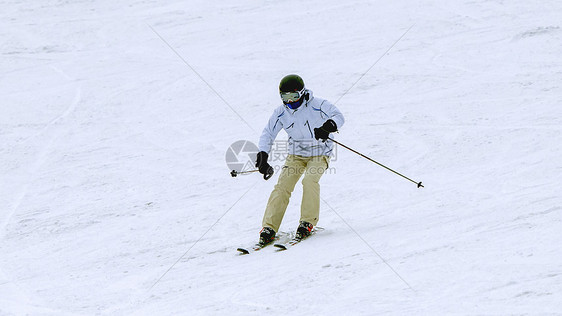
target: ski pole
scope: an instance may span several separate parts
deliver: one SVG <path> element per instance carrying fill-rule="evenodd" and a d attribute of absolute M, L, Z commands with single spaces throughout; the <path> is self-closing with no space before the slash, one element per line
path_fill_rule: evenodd
<path fill-rule="evenodd" d="M 382 164 L 367 156 L 362 154 L 355 150 L 329 137 L 328 138 L 328 139 L 337 144 L 349 150 L 374 163 L 408 180 L 416 184 L 418 188 L 423 187 L 422 182 L 417 182 L 401 174 Z"/>
<path fill-rule="evenodd" d="M 242 175 L 251 173 L 256 172 L 260 171 L 258 170 L 260 169 L 256 169 L 254 170 L 244 171 L 240 171 L 232 170 L 230 174 L 231 174 L 232 177 L 236 177 L 238 175 Z"/>

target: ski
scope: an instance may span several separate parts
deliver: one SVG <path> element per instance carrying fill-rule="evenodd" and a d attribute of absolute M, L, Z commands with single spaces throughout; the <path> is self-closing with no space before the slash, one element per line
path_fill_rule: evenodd
<path fill-rule="evenodd" d="M 263 244 L 257 243 L 250 247 L 244 248 L 241 247 L 236 249 L 242 255 L 246 255 L 252 253 L 250 252 L 255 252 L 260 250 L 274 243 L 272 242 L 271 242 L 267 244 Z"/>
<path fill-rule="evenodd" d="M 237 252 L 238 251 L 240 255 L 246 255 L 260 250 L 268 246 L 278 243 L 284 242 L 285 240 L 289 240 L 293 237 L 291 234 L 283 232 L 279 232 L 272 242 L 265 244 L 256 243 L 253 245 L 249 247 L 243 247 L 237 248 Z"/>
<path fill-rule="evenodd" d="M 277 248 L 277 251 L 282 251 L 286 250 L 291 247 L 309 238 L 315 234 L 317 230 L 313 230 L 310 235 L 304 238 L 300 238 L 294 237 L 286 243 L 275 243 L 274 246 L 275 247 Z"/>

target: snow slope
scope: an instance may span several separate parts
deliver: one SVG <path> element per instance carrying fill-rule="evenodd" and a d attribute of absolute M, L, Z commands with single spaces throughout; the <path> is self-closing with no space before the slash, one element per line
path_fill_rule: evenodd
<path fill-rule="evenodd" d="M 329 1 L 165 1 L 56 1 L 26 2 L 15 0 L 0 2 L 0 203 L 0 315 L 180 314 L 185 315 L 283 315 L 313 313 L 318 315 L 439 314 L 562 314 L 562 199 L 560 192 L 562 169 L 562 54 L 561 3 L 557 1 Z M 300 73 L 315 94 L 338 103 L 347 120 L 337 139 L 427 186 L 422 189 L 340 147 L 331 173 L 322 178 L 321 233 L 287 252 L 275 253 L 272 248 L 247 256 L 236 256 L 235 248 L 256 241 L 266 200 L 278 176 L 266 182 L 257 175 L 230 178 L 224 157 L 228 146 L 239 139 L 255 141 L 279 99 L 276 88 L 281 77 L 292 72 Z M 301 188 L 297 186 L 281 230 L 291 232 L 297 226 Z"/>

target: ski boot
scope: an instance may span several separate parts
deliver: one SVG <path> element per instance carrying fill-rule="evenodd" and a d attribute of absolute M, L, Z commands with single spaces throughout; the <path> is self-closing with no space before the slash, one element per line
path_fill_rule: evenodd
<path fill-rule="evenodd" d="M 268 227 L 264 227 L 261 231 L 260 233 L 259 244 L 262 245 L 266 245 L 272 242 L 275 238 L 276 233 L 273 229 Z"/>
<path fill-rule="evenodd" d="M 307 222 L 303 221 L 301 221 L 297 229 L 295 237 L 297 239 L 303 239 L 311 235 L 313 227 L 313 225 Z"/>

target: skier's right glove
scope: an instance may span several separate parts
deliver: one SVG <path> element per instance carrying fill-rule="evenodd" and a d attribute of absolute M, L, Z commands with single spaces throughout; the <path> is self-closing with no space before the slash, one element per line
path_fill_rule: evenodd
<path fill-rule="evenodd" d="M 258 168 L 260 173 L 264 175 L 264 179 L 267 180 L 273 176 L 274 170 L 267 162 L 268 158 L 268 154 L 266 152 L 262 151 L 257 154 L 256 168 L 257 167 Z"/>

